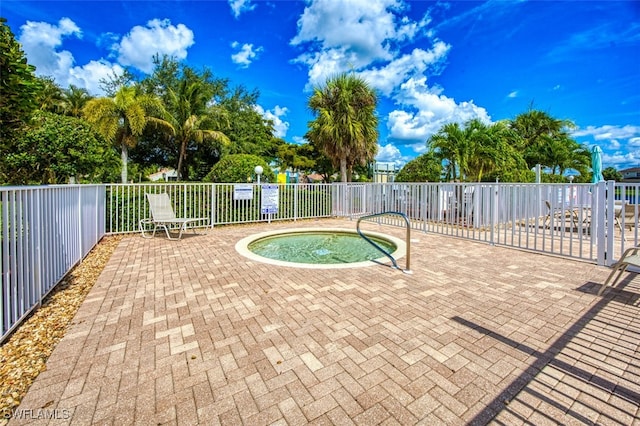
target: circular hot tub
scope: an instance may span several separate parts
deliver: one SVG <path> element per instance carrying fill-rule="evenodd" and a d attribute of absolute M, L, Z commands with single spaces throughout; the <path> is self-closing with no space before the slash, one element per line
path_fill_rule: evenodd
<path fill-rule="evenodd" d="M 236 250 L 243 255 L 253 260 L 276 265 L 309 268 L 347 268 L 369 266 L 384 263 L 390 263 L 390 259 L 354 231 L 344 229 L 309 228 L 305 229 L 289 229 L 265 232 L 247 237 L 239 241 L 236 245 Z M 402 240 L 385 234 L 366 231 L 365 235 L 396 258 L 403 257 L 407 246 Z"/>

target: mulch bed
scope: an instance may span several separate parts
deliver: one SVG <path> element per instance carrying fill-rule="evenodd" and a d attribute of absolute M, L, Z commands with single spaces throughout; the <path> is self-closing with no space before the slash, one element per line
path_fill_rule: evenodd
<path fill-rule="evenodd" d="M 86 296 L 98 278 L 123 236 L 106 236 L 98 243 L 79 265 L 73 268 L 47 297 L 40 308 L 34 311 L 30 317 L 17 328 L 13 334 L 0 347 L 0 425 L 6 424 L 13 410 L 17 407 L 40 372 L 46 370 L 46 361 L 66 332 L 69 325 Z"/>

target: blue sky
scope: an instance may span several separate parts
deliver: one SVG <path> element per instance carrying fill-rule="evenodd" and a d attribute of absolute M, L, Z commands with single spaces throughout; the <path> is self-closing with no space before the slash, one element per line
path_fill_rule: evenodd
<path fill-rule="evenodd" d="M 152 71 L 152 58 L 155 53 L 172 55 L 197 69 L 208 67 L 217 77 L 229 78 L 232 86 L 240 85 L 261 91 L 257 109 L 276 123 L 277 135 L 290 143 L 302 143 L 311 115 L 306 105 L 312 87 L 341 71 L 354 71 L 366 80 L 379 92 L 379 161 L 394 161 L 400 165 L 425 151 L 427 138 L 447 123 L 479 118 L 488 123 L 513 118 L 532 106 L 557 118 L 572 120 L 577 126 L 572 133 L 575 139 L 591 148 L 596 143 L 604 150 L 604 167 L 640 167 L 640 2 L 606 1 L 477 1 L 437 2 L 392 0 L 230 1 L 55 1 L 1 0 L 0 11 L 39 74 L 53 76 L 63 88 L 72 83 L 100 96 L 99 80 L 128 66 L 141 74 Z"/>

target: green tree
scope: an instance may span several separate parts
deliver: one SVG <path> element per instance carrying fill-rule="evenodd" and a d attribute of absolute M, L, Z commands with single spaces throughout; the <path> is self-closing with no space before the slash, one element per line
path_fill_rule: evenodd
<path fill-rule="evenodd" d="M 457 123 L 447 123 L 435 134 L 430 137 L 427 142 L 428 149 L 433 151 L 438 158 L 446 163 L 445 170 L 445 179 L 448 180 L 462 179 L 466 165 L 464 163 L 466 156 L 464 153 L 467 145 L 466 137 L 463 128 Z"/>
<path fill-rule="evenodd" d="M 57 113 L 62 113 L 64 102 L 62 89 L 56 84 L 52 77 L 46 76 L 36 78 L 40 81 L 40 90 L 37 94 L 37 100 L 38 108 L 42 111 Z"/>
<path fill-rule="evenodd" d="M 87 121 L 93 125 L 97 131 L 106 140 L 120 148 L 121 154 L 121 183 L 126 183 L 128 179 L 127 173 L 128 153 L 129 148 L 135 146 L 138 138 L 150 122 L 172 132 L 170 124 L 166 121 L 158 117 L 162 116 L 164 112 L 163 106 L 159 99 L 153 96 L 138 93 L 135 86 L 130 87 L 122 87 L 113 98 L 98 98 L 88 101 L 84 108 L 83 114 Z"/>
<path fill-rule="evenodd" d="M 488 126 L 483 124 L 475 128 L 471 133 L 472 145 L 474 150 L 468 161 L 468 170 L 469 180 L 480 182 L 484 180 L 490 175 L 492 176 L 490 180 L 497 178 L 504 180 L 508 175 L 513 177 L 517 175 L 516 171 L 527 171 L 526 163 L 521 154 L 516 148 L 515 142 L 518 138 L 505 121 L 499 121 Z"/>
<path fill-rule="evenodd" d="M 395 177 L 395 181 L 400 182 L 440 182 L 442 171 L 442 165 L 440 159 L 436 156 L 434 152 L 430 151 L 419 156 L 405 164 Z"/>
<path fill-rule="evenodd" d="M 273 122 L 264 118 L 255 108 L 260 94 L 257 90 L 249 91 L 241 86 L 235 88 L 229 96 L 224 96 L 220 101 L 220 105 L 229 113 L 229 127 L 225 132 L 229 137 L 231 143 L 229 147 L 229 153 L 235 154 L 240 153 L 249 153 L 272 160 L 276 159 L 280 141 L 274 137 L 274 129 Z"/>
<path fill-rule="evenodd" d="M 304 149 L 301 149 L 302 145 L 288 144 L 283 142 L 278 149 L 276 162 L 281 169 L 282 170 L 290 169 L 294 171 L 302 171 L 307 172 L 313 169 L 315 162 L 310 158 L 305 155 L 306 153 Z"/>
<path fill-rule="evenodd" d="M 18 131 L 28 123 L 32 115 L 38 107 L 37 96 L 41 89 L 40 84 L 34 73 L 36 68 L 28 64 L 20 45 L 16 40 L 5 18 L 0 17 L 0 156 L 4 157 L 9 153 L 14 152 L 12 144 Z M 6 177 L 0 176 L 3 181 Z"/>
<path fill-rule="evenodd" d="M 229 144 L 229 139 L 222 131 L 213 129 L 221 126 L 225 126 L 227 122 L 226 111 L 218 105 L 208 105 L 211 96 L 204 81 L 183 79 L 180 83 L 177 90 L 169 89 L 169 100 L 170 120 L 175 130 L 175 139 L 179 147 L 179 152 L 177 169 L 178 179 L 188 178 L 188 173 L 183 173 L 189 147 L 193 144 Z"/>
<path fill-rule="evenodd" d="M 255 176 L 254 168 L 260 165 L 263 169 L 262 181 L 267 182 L 275 182 L 275 175 L 265 160 L 257 156 L 249 154 L 231 154 L 223 157 L 218 163 L 213 166 L 211 170 L 204 179 L 205 182 L 228 183 L 238 183 L 251 181 Z"/>
<path fill-rule="evenodd" d="M 228 80 L 215 78 L 208 69 L 199 72 L 182 65 L 173 58 L 166 56 L 161 58 L 156 55 L 154 73 L 142 82 L 143 90 L 147 93 L 152 93 L 162 99 L 166 107 L 167 118 L 175 132 L 167 134 L 177 149 L 167 153 L 167 157 L 174 159 L 179 179 L 188 180 L 192 169 L 199 177 L 210 169 L 211 165 L 206 163 L 218 160 L 230 143 L 229 138 L 226 134 L 229 128 L 229 114 L 225 107 L 221 105 L 221 101 L 226 93 Z M 200 171 L 206 168 L 205 172 Z"/>
<path fill-rule="evenodd" d="M 65 115 L 76 117 L 82 117 L 83 109 L 87 102 L 93 98 L 86 89 L 78 87 L 74 85 L 70 85 L 68 89 L 62 91 L 62 109 Z"/>
<path fill-rule="evenodd" d="M 108 181 L 117 174 L 118 166 L 117 157 L 114 152 L 86 121 L 47 112 L 40 112 L 35 114 L 33 122 L 17 140 L 15 152 L 7 154 L 3 163 L 9 178 L 9 183 L 18 185 L 67 183 L 72 176 L 80 183 L 92 183 Z"/>
<path fill-rule="evenodd" d="M 377 131 L 378 120 L 376 115 L 377 95 L 367 82 L 353 74 L 342 73 L 333 78 L 329 78 L 324 85 L 315 87 L 313 93 L 308 102 L 309 107 L 316 117 L 309 124 L 309 129 L 305 137 L 326 154 L 340 170 L 341 182 L 350 181 L 353 165 L 358 163 L 364 165 L 373 160 L 377 151 L 378 129 Z"/>
<path fill-rule="evenodd" d="M 555 137 L 546 137 L 541 139 L 546 142 L 539 146 L 538 158 L 541 164 L 550 169 L 552 174 L 564 175 L 564 172 L 570 169 L 575 169 L 583 176 L 587 175 L 591 159 L 591 154 L 588 147 L 579 144 L 567 135 L 558 135 Z"/>
<path fill-rule="evenodd" d="M 579 181 L 588 181 L 587 177 L 589 173 L 590 155 L 588 148 L 580 144 L 570 137 L 569 132 L 576 125 L 569 120 L 557 119 L 545 112 L 530 108 L 527 112 L 519 115 L 511 121 L 510 126 L 517 136 L 517 148 L 521 152 L 527 164 L 528 169 L 533 168 L 537 163 L 550 170 L 552 174 L 563 176 L 566 170 L 573 169 L 580 173 Z"/>
<path fill-rule="evenodd" d="M 309 167 L 308 172 L 314 172 L 322 176 L 323 182 L 327 183 L 331 182 L 331 177 L 336 173 L 336 169 L 334 168 L 333 163 L 324 153 L 321 149 L 317 148 L 312 142 L 301 144 L 297 149 L 297 152 L 311 161 L 312 163 Z"/>
<path fill-rule="evenodd" d="M 605 181 L 612 180 L 616 181 L 617 182 L 621 182 L 623 179 L 623 175 L 619 172 L 613 167 L 606 167 L 602 172 L 603 177 Z"/>

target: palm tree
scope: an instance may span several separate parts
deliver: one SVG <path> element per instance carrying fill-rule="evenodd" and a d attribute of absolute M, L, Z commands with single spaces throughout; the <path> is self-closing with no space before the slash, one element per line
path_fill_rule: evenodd
<path fill-rule="evenodd" d="M 466 144 L 464 131 L 458 123 L 447 123 L 435 134 L 430 137 L 427 142 L 430 151 L 433 151 L 437 157 L 446 162 L 445 169 L 446 173 L 445 180 L 454 180 L 459 177 L 463 179 L 463 171 L 466 167 L 463 153 Z"/>
<path fill-rule="evenodd" d="M 537 164 L 541 164 L 546 165 L 540 156 L 541 152 L 545 150 L 545 146 L 552 140 L 567 140 L 567 132 L 566 130 L 575 126 L 571 121 L 557 119 L 542 111 L 531 109 L 525 113 L 519 115 L 510 123 L 510 127 L 515 131 L 519 138 L 519 148 L 521 150 L 529 168 L 533 167 Z"/>
<path fill-rule="evenodd" d="M 66 115 L 81 118 L 83 109 L 86 104 L 92 97 L 86 89 L 78 87 L 74 85 L 70 85 L 68 89 L 62 91 L 62 108 Z"/>
<path fill-rule="evenodd" d="M 505 174 L 507 175 L 511 174 L 516 170 L 526 170 L 526 163 L 519 151 L 515 148 L 514 141 L 517 139 L 514 133 L 509 127 L 507 122 L 499 121 L 488 126 L 479 122 L 474 125 L 467 126 L 473 129 L 469 136 L 472 141 L 473 152 L 470 156 L 468 162 L 468 172 L 469 180 L 481 182 L 486 175 L 491 174 L 498 176 Z"/>
<path fill-rule="evenodd" d="M 63 93 L 60 87 L 55 82 L 52 77 L 36 77 L 40 84 L 40 89 L 37 94 L 36 101 L 40 110 L 49 112 L 58 113 L 62 111 L 63 104 L 64 102 Z"/>
<path fill-rule="evenodd" d="M 554 138 L 547 138 L 546 142 L 540 149 L 541 164 L 549 168 L 553 174 L 563 175 L 566 170 L 573 169 L 579 172 L 581 176 L 586 176 L 591 162 L 591 153 L 587 146 L 581 145 L 567 135 L 563 138 L 558 137 Z"/>
<path fill-rule="evenodd" d="M 211 97 L 203 80 L 183 78 L 179 83 L 176 89 L 168 88 L 169 120 L 175 130 L 174 137 L 179 147 L 177 171 L 178 179 L 185 177 L 185 163 L 187 159 L 187 152 L 191 143 L 199 144 L 204 143 L 219 143 L 227 146 L 231 140 L 221 131 L 213 129 L 228 126 L 226 111 L 218 105 L 209 105 Z"/>
<path fill-rule="evenodd" d="M 152 122 L 162 126 L 171 132 L 171 125 L 164 120 L 157 117 L 162 115 L 164 111 L 163 105 L 158 98 L 149 95 L 139 94 L 135 86 L 125 87 L 119 89 L 114 98 L 98 98 L 88 101 L 83 110 L 83 114 L 87 121 L 92 124 L 103 137 L 120 148 L 122 164 L 121 176 L 122 184 L 127 182 L 128 149 L 135 146 L 138 138 L 142 133 L 147 125 Z"/>
<path fill-rule="evenodd" d="M 315 119 L 308 124 L 310 128 L 305 137 L 315 145 L 321 148 L 326 155 L 331 159 L 335 166 L 339 166 L 342 182 L 350 181 L 350 172 L 355 164 L 365 165 L 374 159 L 377 149 L 378 130 L 377 129 L 378 121 L 375 111 L 377 104 L 377 96 L 374 90 L 363 80 L 353 74 L 344 73 L 329 79 L 324 86 L 315 87 L 313 95 L 309 98 L 308 105 L 315 115 Z"/>

